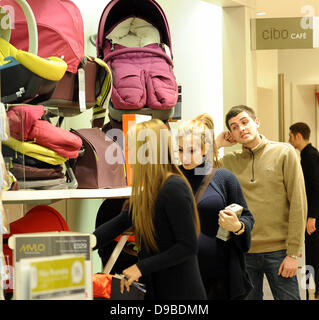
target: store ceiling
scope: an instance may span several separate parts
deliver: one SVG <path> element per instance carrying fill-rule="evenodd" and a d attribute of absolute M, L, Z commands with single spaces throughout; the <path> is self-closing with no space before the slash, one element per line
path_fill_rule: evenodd
<path fill-rule="evenodd" d="M 308 15 L 309 16 L 319 16 L 319 0 L 256 0 L 256 12 L 265 12 L 266 15 L 256 16 L 262 18 L 269 18 L 290 17 L 300 17 Z"/>
<path fill-rule="evenodd" d="M 265 18 L 294 17 L 301 17 L 306 15 L 311 16 L 319 16 L 319 0 L 203 0 L 223 7 L 240 6 L 244 5 L 252 8 L 256 8 L 256 12 L 263 12 L 266 14 L 256 17 Z"/>
<path fill-rule="evenodd" d="M 243 6 L 247 6 L 253 8 L 255 7 L 255 1 L 257 0 L 202 0 L 222 7 L 226 7 Z"/>

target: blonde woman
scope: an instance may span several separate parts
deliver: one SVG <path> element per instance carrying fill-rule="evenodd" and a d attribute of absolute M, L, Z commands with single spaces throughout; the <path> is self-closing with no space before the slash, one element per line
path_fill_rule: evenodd
<path fill-rule="evenodd" d="M 201 274 L 206 291 L 209 300 L 224 300 L 243 299 L 251 291 L 251 285 L 246 268 L 244 254 L 250 248 L 250 234 L 254 223 L 254 219 L 248 208 L 240 185 L 236 177 L 229 171 L 225 169 L 217 169 L 205 192 L 197 203 L 201 226 L 201 232 L 199 238 L 199 246 L 198 257 Z M 182 164 L 181 169 L 191 185 L 194 193 L 196 193 L 205 175 L 209 173 L 213 167 L 218 168 L 218 151 L 214 138 L 214 125 L 213 120 L 208 114 L 202 114 L 192 120 L 186 121 L 179 127 L 178 136 L 179 157 Z M 234 203 L 244 207 L 240 218 L 233 212 L 229 210 L 224 210 L 225 207 Z M 225 241 L 216 237 L 218 230 L 220 226 L 230 232 L 230 239 Z"/>
<path fill-rule="evenodd" d="M 162 121 L 153 118 L 153 120 L 141 123 L 129 130 L 128 139 L 130 158 L 133 170 L 132 193 L 129 202 L 129 209 L 123 210 L 120 215 L 97 228 L 94 233 L 97 238 L 97 248 L 102 247 L 133 225 L 136 240 L 139 251 L 139 261 L 122 272 L 127 277 L 126 286 L 128 290 L 133 281 L 138 281 L 146 283 L 147 290 L 146 299 L 206 299 L 206 293 L 200 275 L 197 258 L 197 244 L 200 225 L 196 207 L 190 186 L 178 167 L 172 160 L 171 153 L 171 139 L 167 128 Z"/>

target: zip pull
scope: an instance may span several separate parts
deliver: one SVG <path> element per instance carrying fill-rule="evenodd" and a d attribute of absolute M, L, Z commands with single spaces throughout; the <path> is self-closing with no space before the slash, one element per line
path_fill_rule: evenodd
<path fill-rule="evenodd" d="M 111 52 L 114 51 L 114 45 L 111 39 L 109 39 L 109 40 L 111 44 L 111 50 L 110 48 Z"/>
<path fill-rule="evenodd" d="M 251 155 L 252 159 L 252 176 L 250 180 L 250 182 L 253 182 L 251 183 L 255 182 L 255 177 L 254 166 L 255 158 L 254 160 L 254 155 L 253 151 L 250 150 Z"/>

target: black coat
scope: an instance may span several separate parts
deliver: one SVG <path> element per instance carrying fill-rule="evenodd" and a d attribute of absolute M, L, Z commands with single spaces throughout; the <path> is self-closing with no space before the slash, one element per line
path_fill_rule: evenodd
<path fill-rule="evenodd" d="M 319 209 L 319 154 L 318 150 L 309 143 L 300 153 L 301 159 L 301 164 L 303 171 L 307 198 L 308 208 L 308 217 L 317 218 L 317 225 L 318 227 Z"/>
<path fill-rule="evenodd" d="M 141 282 L 146 284 L 147 290 L 146 299 L 166 300 L 206 300 L 206 294 L 200 274 L 197 257 L 198 243 L 194 222 L 194 214 L 193 199 L 191 191 L 184 180 L 176 176 L 171 176 L 160 189 L 155 202 L 154 215 L 153 219 L 155 235 L 155 239 L 160 252 L 150 252 L 146 250 L 143 243 L 138 256 L 139 258 L 137 265 L 142 274 Z M 99 226 L 94 232 L 97 239 L 97 244 L 95 249 L 101 248 L 106 245 L 125 230 L 132 226 L 132 220 L 130 215 L 126 209 L 117 216 L 111 220 Z"/>
<path fill-rule="evenodd" d="M 308 218 L 316 218 L 316 231 L 309 235 L 306 231 L 305 236 L 305 256 L 307 265 L 312 265 L 314 269 L 315 273 L 316 293 L 314 294 L 319 295 L 319 151 L 310 144 L 309 144 L 300 152 L 301 160 L 301 165 L 303 170 L 306 190 L 308 207 Z"/>
<path fill-rule="evenodd" d="M 244 299 L 253 287 L 248 275 L 245 260 L 245 254 L 250 249 L 251 237 L 251 233 L 254 223 L 254 219 L 252 214 L 248 208 L 240 185 L 235 175 L 228 170 L 224 169 L 218 169 L 215 174 L 209 186 L 198 203 L 198 210 L 201 217 L 201 201 L 205 201 L 208 197 L 212 196 L 215 191 L 222 197 L 224 207 L 234 203 L 241 205 L 243 209 L 240 219 L 245 225 L 245 232 L 239 236 L 232 234 L 232 238 L 227 241 L 228 257 L 228 263 L 227 265 L 230 300 Z M 193 188 L 193 192 L 196 193 L 202 178 L 198 175 L 194 175 L 193 170 L 185 170 L 181 167 L 182 170 L 188 179 Z"/>

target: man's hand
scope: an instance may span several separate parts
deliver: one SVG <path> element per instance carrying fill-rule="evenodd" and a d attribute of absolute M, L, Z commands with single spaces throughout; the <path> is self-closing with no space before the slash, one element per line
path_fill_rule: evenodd
<path fill-rule="evenodd" d="M 234 145 L 237 143 L 233 138 L 230 132 L 226 131 L 223 131 L 217 136 L 215 140 L 218 148 L 223 147 L 229 147 Z"/>
<path fill-rule="evenodd" d="M 278 272 L 279 277 L 280 275 L 285 278 L 290 278 L 296 275 L 297 274 L 298 264 L 298 260 L 295 258 L 288 256 L 287 255 L 281 264 Z"/>
<path fill-rule="evenodd" d="M 310 235 L 314 232 L 316 231 L 316 218 L 311 218 L 310 216 L 307 220 L 307 222 L 306 229 L 308 234 Z"/>

